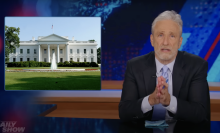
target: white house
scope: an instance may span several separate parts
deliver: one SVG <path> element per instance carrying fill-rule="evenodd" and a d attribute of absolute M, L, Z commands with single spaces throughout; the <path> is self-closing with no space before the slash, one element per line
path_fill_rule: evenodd
<path fill-rule="evenodd" d="M 30 61 L 30 60 L 37 61 L 51 62 L 52 61 L 53 53 L 55 53 L 55 56 L 56 62 L 72 61 L 79 62 L 96 62 L 97 64 L 97 42 L 95 41 L 75 41 L 73 36 L 71 41 L 70 39 L 69 41 L 68 36 L 59 36 L 55 34 L 50 34 L 52 35 L 44 36 L 39 36 L 37 41 L 34 37 L 32 37 L 32 41 L 20 41 L 20 47 L 15 49 L 13 53 L 9 54 L 9 62 Z"/>

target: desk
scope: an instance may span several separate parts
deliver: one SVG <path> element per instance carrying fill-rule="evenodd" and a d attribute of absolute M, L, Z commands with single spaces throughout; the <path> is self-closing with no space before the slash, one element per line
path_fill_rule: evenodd
<path fill-rule="evenodd" d="M 150 133 L 154 130 L 150 129 L 146 129 L 143 124 L 141 125 L 137 125 L 129 123 L 121 123 L 120 120 L 116 119 L 99 119 L 79 118 L 68 118 L 48 117 L 36 117 L 34 121 L 33 126 L 34 126 L 32 130 L 35 130 L 29 132 L 36 133 L 87 133 L 136 133 Z M 181 133 L 181 132 L 188 133 L 192 133 L 190 132 L 197 133 L 201 133 L 205 132 L 206 133 L 210 132 L 211 133 L 219 133 L 220 131 L 220 121 L 213 121 L 209 123 L 211 124 L 200 126 L 194 127 L 194 125 L 187 123 L 181 122 L 176 124 L 174 130 L 174 132 Z M 211 125 L 211 128 L 207 126 Z"/>
<path fill-rule="evenodd" d="M 41 96 L 38 97 L 33 99 L 35 104 L 54 104 L 55 106 L 49 109 L 42 112 L 41 112 L 40 116 L 53 117 L 61 117 L 82 118 L 90 118 L 111 119 L 119 119 L 118 108 L 121 96 L 121 90 L 104 90 L 100 91 L 48 91 L 44 92 Z M 220 92 L 210 92 L 211 110 L 211 121 L 220 121 Z"/>

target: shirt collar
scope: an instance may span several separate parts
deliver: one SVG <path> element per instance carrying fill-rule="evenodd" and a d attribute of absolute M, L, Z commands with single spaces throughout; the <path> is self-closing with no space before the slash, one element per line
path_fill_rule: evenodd
<path fill-rule="evenodd" d="M 164 65 L 165 64 L 160 63 L 156 58 L 155 56 L 156 66 L 157 73 L 159 73 L 162 68 Z M 166 65 L 169 69 L 172 74 L 173 68 L 175 61 L 176 57 L 172 62 Z"/>

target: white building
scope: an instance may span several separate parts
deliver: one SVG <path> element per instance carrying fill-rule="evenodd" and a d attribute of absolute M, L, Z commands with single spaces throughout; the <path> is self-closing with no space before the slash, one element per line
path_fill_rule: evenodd
<path fill-rule="evenodd" d="M 29 61 L 34 60 L 32 61 L 46 62 L 50 62 L 52 61 L 53 53 L 55 53 L 55 56 L 56 62 L 72 61 L 77 62 L 96 62 L 97 64 L 97 42 L 95 41 L 75 41 L 73 36 L 71 41 L 70 41 L 67 36 L 59 36 L 55 34 L 52 34 L 48 36 L 39 36 L 37 41 L 33 36 L 32 41 L 20 41 L 20 47 L 15 49 L 13 53 L 9 54 L 9 62 Z"/>

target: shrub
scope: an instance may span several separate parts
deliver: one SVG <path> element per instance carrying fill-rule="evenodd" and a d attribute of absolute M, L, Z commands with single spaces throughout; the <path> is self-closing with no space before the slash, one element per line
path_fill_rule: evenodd
<path fill-rule="evenodd" d="M 63 67 L 64 65 L 64 63 L 60 62 L 56 65 L 59 67 Z"/>
<path fill-rule="evenodd" d="M 19 62 L 21 63 L 21 67 L 29 67 L 29 62 L 27 61 L 23 61 L 25 62 Z"/>
<path fill-rule="evenodd" d="M 67 67 L 71 64 L 67 61 L 64 62 L 64 67 Z"/>
<path fill-rule="evenodd" d="M 38 62 L 34 61 L 29 61 L 29 67 L 38 67 L 39 66 Z"/>
<path fill-rule="evenodd" d="M 25 61 L 23 62 L 8 62 L 6 63 L 8 67 L 50 67 L 51 65 L 51 63 L 47 62 L 30 61 Z M 94 62 L 79 62 L 69 61 L 71 62 L 65 61 L 64 63 L 60 62 L 56 65 L 59 67 L 98 67 L 98 64 Z"/>
<path fill-rule="evenodd" d="M 90 66 L 90 62 L 85 62 L 84 65 L 85 63 L 85 67 L 89 67 Z"/>
<path fill-rule="evenodd" d="M 72 63 L 74 63 L 74 61 L 70 61 L 70 65 Z"/>
<path fill-rule="evenodd" d="M 90 65 L 90 67 L 98 67 L 98 64 L 94 62 L 91 62 Z"/>

